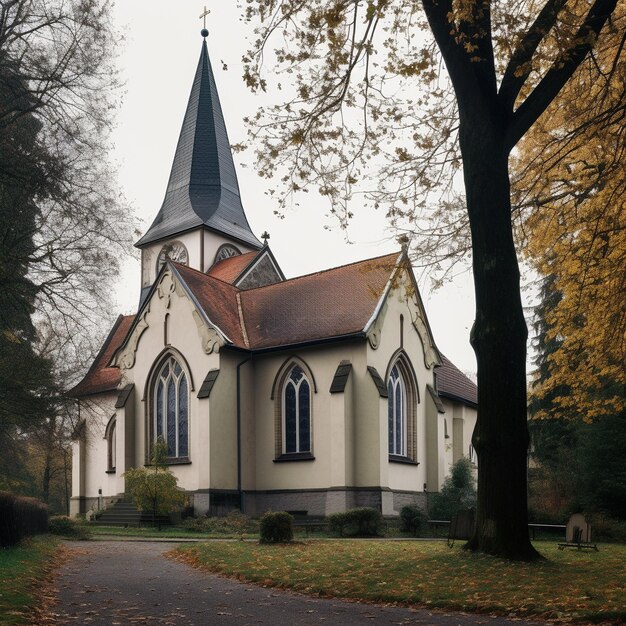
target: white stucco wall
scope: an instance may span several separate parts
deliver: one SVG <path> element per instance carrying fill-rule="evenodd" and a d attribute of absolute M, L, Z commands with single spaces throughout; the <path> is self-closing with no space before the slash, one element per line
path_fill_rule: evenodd
<path fill-rule="evenodd" d="M 176 278 L 173 282 L 169 271 L 163 276 L 161 284 L 149 303 L 144 317 L 137 325 L 120 357 L 122 369 L 122 386 L 128 383 L 135 384 L 134 408 L 135 414 L 135 447 L 133 457 L 135 466 L 143 466 L 147 459 L 146 439 L 149 432 L 149 423 L 153 399 L 151 382 L 155 369 L 170 352 L 177 359 L 187 376 L 190 390 L 189 405 L 189 464 L 170 466 L 179 481 L 179 486 L 190 491 L 209 488 L 210 470 L 208 449 L 211 437 L 209 425 L 209 400 L 197 398 L 197 392 L 208 371 L 219 368 L 219 354 L 214 350 L 208 355 L 206 349 L 206 327 L 195 312 L 194 306 Z M 168 314 L 167 333 L 164 326 Z"/>
<path fill-rule="evenodd" d="M 80 444 L 75 444 L 75 496 L 115 495 L 124 491 L 122 475 L 128 467 L 145 465 L 153 391 L 151 381 L 155 370 L 166 354 L 173 354 L 186 372 L 189 383 L 189 463 L 169 466 L 187 492 L 238 489 L 237 368 L 240 364 L 241 486 L 244 491 L 317 490 L 348 487 L 390 489 L 394 491 L 421 492 L 427 482 L 429 492 L 439 488 L 459 454 L 467 455 L 477 412 L 460 404 L 444 399 L 445 414 L 438 413 L 426 387 L 433 384 L 433 347 L 426 333 L 419 300 L 407 273 L 397 279 L 370 331 L 368 338 L 254 355 L 222 347 L 220 336 L 207 325 L 178 281 L 170 270 L 164 274 L 141 318 L 117 357 L 122 373 L 121 387 L 132 382 L 135 387 L 125 407 L 117 410 L 117 473 L 107 474 L 107 449 L 103 431 L 113 413 L 117 392 L 101 396 L 97 415 L 89 418 L 90 427 L 82 453 L 87 460 L 81 475 Z M 400 349 L 406 354 L 414 371 L 418 397 L 415 415 L 417 465 L 389 461 L 387 398 L 382 398 L 366 367 L 374 366 L 384 381 Z M 285 366 L 297 357 L 311 377 L 312 460 L 277 461 L 275 425 L 282 398 L 277 379 Z M 344 392 L 331 394 L 329 389 L 340 362 L 348 361 L 352 367 Z M 197 399 L 197 393 L 207 373 L 214 368 L 220 371 L 209 398 Z M 434 485 L 429 482 L 429 475 L 436 477 Z M 382 508 L 391 513 L 388 501 Z M 449 438 L 445 439 L 445 419 Z M 216 237 L 215 249 L 222 244 Z"/>
<path fill-rule="evenodd" d="M 114 405 L 117 398 L 117 392 L 110 392 L 80 400 L 81 418 L 85 420 L 85 427 L 81 437 L 73 442 L 72 491 L 72 497 L 97 498 L 101 489 L 103 498 L 114 496 L 124 491 L 123 480 L 119 471 L 112 473 L 107 473 L 108 465 L 108 443 L 105 437 L 105 431 L 110 418 L 116 413 Z M 84 456 L 81 464 L 80 455 Z"/>
<path fill-rule="evenodd" d="M 413 323 L 421 314 L 416 303 L 417 295 L 407 273 L 405 271 L 395 282 L 394 287 L 390 293 L 375 325 L 379 331 L 379 339 L 375 348 L 369 342 L 367 349 L 368 364 L 373 365 L 386 383 L 392 362 L 401 348 L 407 356 L 414 370 L 419 398 L 416 407 L 416 431 L 417 445 L 415 458 L 417 466 L 390 461 L 388 453 L 388 426 L 387 403 L 382 401 L 379 419 L 381 424 L 381 484 L 394 490 L 421 491 L 426 480 L 427 455 L 437 451 L 428 450 L 426 432 L 426 384 L 433 385 L 433 367 L 428 367 L 425 361 L 424 348 L 419 334 Z"/>
<path fill-rule="evenodd" d="M 164 245 L 174 242 L 180 242 L 187 248 L 189 267 L 202 271 L 207 271 L 213 264 L 218 249 L 224 244 L 234 245 L 242 254 L 254 250 L 250 246 L 240 243 L 206 229 L 197 229 L 176 236 L 170 239 L 159 241 L 148 245 L 142 249 L 142 287 L 152 286 L 157 274 L 157 262 L 158 256 Z"/>
<path fill-rule="evenodd" d="M 255 382 L 253 393 L 256 410 L 254 453 L 250 454 L 250 442 L 244 459 L 247 466 L 245 489 L 275 490 L 280 489 L 311 489 L 345 486 L 345 480 L 356 473 L 352 464 L 353 452 L 346 453 L 346 446 L 339 444 L 340 440 L 347 441 L 358 428 L 352 424 L 354 418 L 345 411 L 351 411 L 353 390 L 358 384 L 354 379 L 347 385 L 344 393 L 330 394 L 329 390 L 336 370 L 342 360 L 348 360 L 353 366 L 351 378 L 365 370 L 365 349 L 362 341 L 332 345 L 328 345 L 289 352 L 273 353 L 255 357 L 253 366 Z M 317 392 L 312 389 L 311 400 L 312 430 L 312 453 L 314 460 L 276 462 L 275 424 L 276 414 L 276 403 L 282 403 L 280 391 L 277 384 L 274 400 L 271 396 L 276 378 L 293 356 L 302 360 L 314 379 Z M 253 458 L 255 470 L 251 471 L 249 464 Z"/>

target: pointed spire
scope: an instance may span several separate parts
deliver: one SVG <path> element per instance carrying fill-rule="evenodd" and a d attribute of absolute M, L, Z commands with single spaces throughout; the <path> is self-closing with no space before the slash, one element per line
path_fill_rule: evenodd
<path fill-rule="evenodd" d="M 205 39 L 202 45 L 201 53 L 175 154 L 165 198 L 156 218 L 146 233 L 137 243 L 138 247 L 196 228 L 204 226 L 255 248 L 261 248 L 261 243 L 250 230 L 241 201 L 235 167 Z"/>

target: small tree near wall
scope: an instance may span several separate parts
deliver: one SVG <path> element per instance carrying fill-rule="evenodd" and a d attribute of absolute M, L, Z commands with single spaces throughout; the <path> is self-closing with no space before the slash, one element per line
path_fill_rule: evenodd
<path fill-rule="evenodd" d="M 430 516 L 434 519 L 450 520 L 461 509 L 475 508 L 477 499 L 476 486 L 471 463 L 467 458 L 463 457 L 456 462 L 452 467 L 450 475 L 446 478 L 440 492 L 433 495 L 430 510 Z"/>
<path fill-rule="evenodd" d="M 166 466 L 167 446 L 163 439 L 159 438 L 154 447 L 150 467 L 128 469 L 124 475 L 126 482 L 126 490 L 130 495 L 136 507 L 142 511 L 150 511 L 154 522 L 158 520 L 159 516 L 167 515 L 185 505 L 186 499 L 184 492 L 177 485 L 178 480 Z"/>

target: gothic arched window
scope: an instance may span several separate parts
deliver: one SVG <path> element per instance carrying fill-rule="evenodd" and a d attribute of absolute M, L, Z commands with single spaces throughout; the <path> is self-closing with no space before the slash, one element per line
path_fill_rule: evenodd
<path fill-rule="evenodd" d="M 397 365 L 392 368 L 387 384 L 388 388 L 388 420 L 389 442 L 389 454 L 400 456 L 407 456 L 406 450 L 407 434 L 406 411 L 407 400 L 406 399 L 406 387 L 401 374 Z"/>
<path fill-rule="evenodd" d="M 116 469 L 116 417 L 114 414 L 109 421 L 105 431 L 105 437 L 107 444 L 107 473 L 114 473 Z"/>
<path fill-rule="evenodd" d="M 171 458 L 187 458 L 189 454 L 189 387 L 186 374 L 178 362 L 174 357 L 169 356 L 157 372 L 154 387 L 154 397 L 153 428 L 154 442 L 162 437 L 167 445 L 167 456 Z"/>
<path fill-rule="evenodd" d="M 294 365 L 285 379 L 282 394 L 282 450 L 284 454 L 301 453 L 311 453 L 311 386 L 302 368 L 298 365 Z"/>
<path fill-rule="evenodd" d="M 389 371 L 387 382 L 388 400 L 388 450 L 391 460 L 416 462 L 417 441 L 416 437 L 417 427 L 416 423 L 417 405 L 419 399 L 410 364 L 405 355 L 400 354 Z"/>

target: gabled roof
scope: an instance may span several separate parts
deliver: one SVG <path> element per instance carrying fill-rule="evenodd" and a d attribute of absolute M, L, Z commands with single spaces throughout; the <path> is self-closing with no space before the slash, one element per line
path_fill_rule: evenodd
<path fill-rule="evenodd" d="M 204 227 L 221 233 L 255 248 L 261 248 L 261 243 L 253 234 L 247 221 L 241 201 L 237 177 L 215 81 L 206 45 L 204 41 L 175 154 L 167 189 L 163 203 L 154 221 L 146 233 L 137 243 L 138 247 L 199 227 Z"/>
<path fill-rule="evenodd" d="M 399 262 L 398 253 L 377 257 L 258 288 L 243 290 L 215 277 L 176 263 L 166 262 L 181 282 L 184 289 L 205 318 L 218 329 L 232 347 L 252 351 L 262 351 L 348 338 L 365 336 L 368 326 L 380 308 Z M 75 395 L 82 396 L 116 389 L 121 379 L 119 368 L 108 366 L 117 350 L 122 346 L 132 328 L 134 316 L 120 316 L 88 373 L 74 390 Z M 436 369 L 438 395 L 476 407 L 477 401 L 477 386 L 441 354 L 442 365 Z M 157 280 L 151 291 L 156 290 Z"/>
<path fill-rule="evenodd" d="M 388 255 L 350 264 L 262 287 L 241 292 L 240 299 L 250 348 L 257 350 L 311 342 L 363 333 L 395 269 L 399 254 Z"/>
<path fill-rule="evenodd" d="M 260 251 L 255 251 L 226 258 L 216 263 L 207 271 L 208 275 L 233 285 L 243 290 L 254 288 L 286 280 L 284 275 L 269 247 L 265 244 Z M 260 274 L 254 275 L 259 270 Z"/>
<path fill-rule="evenodd" d="M 179 264 L 170 262 L 206 316 L 228 339 L 234 346 L 244 348 L 246 344 L 240 318 L 238 300 L 239 291 L 236 287 L 201 272 Z"/>
<path fill-rule="evenodd" d="M 253 251 L 224 259 L 216 263 L 208 270 L 207 274 L 215 278 L 228 283 L 233 284 L 242 273 L 256 258 L 261 253 L 257 251 Z"/>
<path fill-rule="evenodd" d="M 436 373 L 437 389 L 439 396 L 460 401 L 473 407 L 477 407 L 477 385 L 464 374 L 446 357 L 442 353 L 442 365 L 436 369 Z"/>
<path fill-rule="evenodd" d="M 119 316 L 117 319 L 102 347 L 82 381 L 71 390 L 73 396 L 79 397 L 116 390 L 121 380 L 120 368 L 108 366 L 114 354 L 122 344 L 136 316 Z"/>

